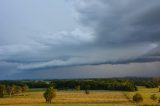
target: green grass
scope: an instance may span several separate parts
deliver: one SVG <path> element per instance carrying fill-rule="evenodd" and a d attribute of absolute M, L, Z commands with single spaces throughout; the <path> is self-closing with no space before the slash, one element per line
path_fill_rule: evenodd
<path fill-rule="evenodd" d="M 29 89 L 28 93 L 29 92 L 43 92 L 47 89 L 43 88 L 35 88 L 33 89 Z"/>

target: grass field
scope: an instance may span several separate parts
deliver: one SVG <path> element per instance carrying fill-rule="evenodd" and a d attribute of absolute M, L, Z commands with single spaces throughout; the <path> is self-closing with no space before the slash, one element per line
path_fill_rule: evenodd
<path fill-rule="evenodd" d="M 23 95 L 23 94 L 8 98 L 8 97 L 0 99 L 0 105 L 7 106 L 137 106 L 131 101 L 132 99 L 132 97 L 136 92 L 130 92 L 112 91 L 90 91 L 90 94 L 88 95 L 85 94 L 84 91 L 57 91 L 56 93 L 57 95 L 55 99 L 52 104 L 45 104 L 45 99 L 44 101 L 43 94 L 44 90 L 42 89 L 31 89 L 31 90 Z M 152 102 L 149 98 L 151 94 L 156 94 L 160 96 L 160 93 L 158 93 L 158 89 L 148 89 L 141 87 L 139 87 L 139 91 L 136 91 L 139 92 L 143 95 L 144 98 L 144 102 L 141 104 L 155 104 L 155 102 Z"/>
<path fill-rule="evenodd" d="M 158 88 L 150 88 L 148 89 L 144 87 L 138 87 L 138 91 L 137 92 L 141 94 L 142 94 L 144 100 L 143 101 L 141 104 L 143 104 L 154 105 L 158 103 L 153 101 L 150 99 L 150 97 L 153 93 L 154 94 L 156 94 L 160 99 L 160 93 Z M 127 95 L 130 100 L 132 100 L 132 98 L 135 93 L 136 92 L 126 92 Z M 160 106 L 160 104 L 158 105 Z"/>

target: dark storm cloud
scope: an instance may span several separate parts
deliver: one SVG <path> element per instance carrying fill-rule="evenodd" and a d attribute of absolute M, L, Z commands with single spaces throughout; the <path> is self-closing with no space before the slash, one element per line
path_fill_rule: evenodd
<path fill-rule="evenodd" d="M 32 72 L 28 71 L 26 71 L 23 73 L 21 73 L 14 75 L 14 78 L 21 79 L 29 79 L 27 78 L 37 79 L 41 78 L 42 79 L 53 79 L 53 78 L 57 79 L 68 78 L 68 79 L 75 78 L 97 78 L 97 77 L 101 78 L 118 77 L 134 76 L 139 77 L 144 77 L 159 76 L 160 74 L 159 67 L 160 63 L 158 62 L 154 62 L 152 63 L 133 63 L 126 65 L 127 64 L 109 65 L 92 65 L 78 66 L 68 67 L 54 68 L 42 69 L 36 70 L 32 70 Z M 25 73 L 25 77 L 24 75 Z"/>
<path fill-rule="evenodd" d="M 130 45 L 135 43 L 150 42 L 159 42 L 160 38 L 159 33 L 160 35 L 160 20 L 159 22 L 160 16 L 160 1 L 142 0 L 133 0 L 135 1 L 127 0 L 120 0 L 122 1 L 114 0 L 94 0 L 90 1 L 84 0 L 78 0 L 75 8 L 77 9 L 78 19 L 82 24 L 89 27 L 95 31 L 96 35 L 97 45 L 112 46 L 117 46 L 126 45 L 124 44 Z"/>
<path fill-rule="evenodd" d="M 55 11 L 55 6 L 50 5 L 55 2 L 42 2 L 42 1 L 38 4 L 34 1 L 21 1 L 17 0 L 17 2 L 5 2 L 0 1 L 3 6 L 0 7 L 0 14 L 4 17 L 0 17 L 0 22 L 4 24 L 0 24 L 0 62 L 5 63 L 11 65 L 13 63 L 15 70 L 7 69 L 12 71 L 9 71 L 6 73 L 17 73 L 26 71 L 30 70 L 34 70 L 54 68 L 61 67 L 90 65 L 111 64 L 121 64 L 136 63 L 155 62 L 160 61 L 159 55 L 160 53 L 159 49 L 160 39 L 160 14 L 160 1 L 142 0 L 76 0 L 70 1 L 73 3 L 72 8 L 74 7 L 73 13 L 75 16 L 75 18 L 79 25 L 73 29 L 68 28 L 71 22 L 67 17 L 67 12 L 65 8 L 62 12 L 60 7 Z M 57 27 L 61 26 L 63 31 L 60 31 Z M 45 9 L 40 8 L 44 5 Z M 52 31 L 53 29 L 57 29 L 56 31 Z M 19 3 L 22 5 L 17 5 Z"/>
<path fill-rule="evenodd" d="M 122 60 L 114 62 L 107 62 L 104 64 L 111 64 L 113 65 L 116 64 L 114 65 L 119 64 L 124 64 L 137 63 L 141 63 L 154 62 L 159 62 L 160 60 L 160 56 L 148 56 L 144 57 L 140 57 L 135 59 L 126 60 Z"/>
<path fill-rule="evenodd" d="M 159 62 L 160 60 L 160 56 L 145 56 L 147 57 L 143 56 L 145 57 L 141 57 L 134 59 L 123 60 L 111 61 L 98 62 L 82 63 L 73 64 L 75 63 L 68 64 L 65 64 L 61 65 L 63 64 L 58 65 L 54 65 L 53 62 L 51 65 L 47 64 L 46 65 L 39 63 L 38 64 L 34 66 L 34 65 L 33 66 L 31 65 L 25 66 L 27 65 L 23 66 L 21 66 L 18 68 L 25 70 L 33 71 L 37 71 L 49 69 L 54 69 L 54 70 L 58 68 L 63 68 L 63 67 L 67 68 L 68 67 L 83 66 L 92 65 L 90 66 L 94 65 L 93 66 L 95 65 L 96 66 L 104 64 L 111 65 L 127 64 L 136 63 L 148 63 Z M 34 63 L 35 62 L 29 64 L 34 64 L 36 63 Z M 45 63 L 47 63 L 46 61 Z"/>

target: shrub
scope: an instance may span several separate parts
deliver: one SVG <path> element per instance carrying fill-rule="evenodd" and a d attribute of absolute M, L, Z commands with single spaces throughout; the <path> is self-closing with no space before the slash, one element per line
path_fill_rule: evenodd
<path fill-rule="evenodd" d="M 89 90 L 85 90 L 85 94 L 88 94 L 86 95 L 90 94 Z"/>
<path fill-rule="evenodd" d="M 137 103 L 139 103 L 143 101 L 143 98 L 141 94 L 137 93 L 133 96 L 133 101 Z"/>
<path fill-rule="evenodd" d="M 150 96 L 150 100 L 151 98 L 154 102 L 155 101 L 159 98 L 155 95 L 157 94 L 154 94 Z"/>
<path fill-rule="evenodd" d="M 43 95 L 46 101 L 46 103 L 51 103 L 52 102 L 52 98 L 53 100 L 56 96 L 55 89 L 53 87 L 49 87 L 45 92 Z"/>

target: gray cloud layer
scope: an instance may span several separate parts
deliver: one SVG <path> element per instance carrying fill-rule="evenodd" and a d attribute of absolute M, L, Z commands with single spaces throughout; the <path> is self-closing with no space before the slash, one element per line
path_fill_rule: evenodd
<path fill-rule="evenodd" d="M 14 70 L 9 68 L 10 71 L 6 73 L 14 73 L 23 72 L 23 70 L 31 70 L 44 68 L 51 67 L 60 67 L 69 66 L 86 65 L 109 64 L 119 64 L 134 63 L 153 62 L 160 61 L 160 53 L 159 49 L 160 37 L 160 14 L 160 1 L 142 0 L 133 0 L 135 1 L 127 0 L 75 0 L 71 1 L 73 5 L 75 18 L 80 25 L 72 31 L 59 31 L 57 32 L 47 31 L 46 24 L 44 31 L 41 27 L 37 32 L 37 25 L 39 24 L 32 22 L 32 29 L 36 29 L 36 30 L 29 30 L 26 28 L 21 31 L 21 24 L 27 24 L 35 20 L 29 20 L 29 19 L 25 22 L 23 16 L 22 11 L 11 15 L 15 18 L 17 13 L 23 19 L 19 20 L 15 19 L 10 22 L 7 22 L 8 19 L 12 18 L 4 14 L 7 19 L 3 18 L 0 18 L 0 22 L 4 22 L 0 27 L 1 28 L 0 33 L 0 42 L 0 62 L 5 64 L 2 69 L 5 67 L 14 67 Z M 12 9 L 5 11 L 4 7 L 0 7 L 3 9 L 0 12 L 1 14 L 5 12 L 11 11 Z M 33 12 L 31 10 L 23 9 L 26 11 L 23 11 L 31 14 Z M 8 31 L 14 32 L 11 39 Z M 16 27 L 10 27 L 13 21 Z M 13 6 L 14 10 L 12 11 L 16 12 L 17 11 Z M 44 16 L 45 12 L 42 12 Z M 64 23 L 58 23 L 61 24 L 66 24 Z M 20 7 L 18 5 L 17 9 Z"/>
<path fill-rule="evenodd" d="M 130 0 L 120 0 L 122 1 L 114 0 L 94 0 L 90 1 L 84 0 L 78 0 L 76 4 L 77 16 L 79 21 L 84 25 L 89 27 L 95 31 L 96 39 L 99 45 L 100 44 L 101 44 L 112 46 L 117 44 L 118 46 L 122 45 L 149 42 L 159 42 L 160 36 L 159 37 L 160 29 L 160 22 L 158 21 L 160 17 L 159 13 L 160 11 L 160 1 L 158 1 L 144 0 L 139 1 L 137 0 L 132 1 Z"/>

